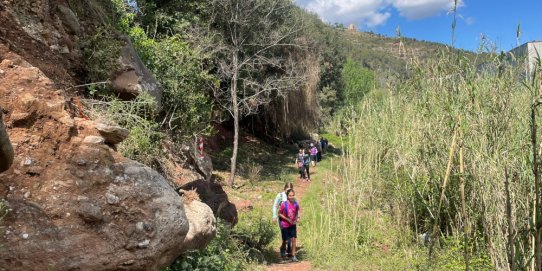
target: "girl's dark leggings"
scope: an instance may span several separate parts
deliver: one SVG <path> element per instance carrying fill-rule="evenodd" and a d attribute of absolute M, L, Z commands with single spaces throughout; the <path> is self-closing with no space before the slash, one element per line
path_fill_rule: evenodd
<path fill-rule="evenodd" d="M 310 172 L 309 171 L 310 165 L 304 165 L 305 171 L 306 169 L 307 178 L 310 179 Z"/>
<path fill-rule="evenodd" d="M 305 177 L 305 168 L 303 167 L 299 167 L 300 178 L 304 179 Z"/>

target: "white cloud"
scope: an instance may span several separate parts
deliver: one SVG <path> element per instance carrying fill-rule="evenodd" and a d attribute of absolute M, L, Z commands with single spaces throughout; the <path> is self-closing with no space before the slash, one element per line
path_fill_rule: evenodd
<path fill-rule="evenodd" d="M 366 21 L 367 26 L 371 27 L 380 25 L 386 22 L 387 20 L 391 15 L 391 13 L 387 12 L 383 13 L 375 13 L 368 17 L 367 22 Z"/>
<path fill-rule="evenodd" d="M 467 25 L 471 25 L 475 23 L 475 18 L 471 17 L 468 17 L 464 19 Z"/>
<path fill-rule="evenodd" d="M 325 20 L 331 22 L 339 22 L 347 24 L 355 22 L 362 25 L 373 26 L 384 24 L 391 14 L 388 12 L 383 11 L 389 4 L 388 0 L 313 0 L 308 2 L 305 6 L 308 10 L 312 11 L 320 15 Z"/>
<path fill-rule="evenodd" d="M 352 23 L 356 23 L 361 26 L 365 26 L 372 27 L 385 24 L 391 14 L 389 9 L 393 7 L 397 10 L 400 16 L 414 20 L 438 15 L 452 9 L 454 4 L 454 0 L 297 0 L 298 4 L 313 12 L 318 13 L 323 20 L 330 22 L 338 22 L 346 24 Z M 463 6 L 463 0 L 458 0 L 459 7 Z"/>
<path fill-rule="evenodd" d="M 454 0 L 393 0 L 393 6 L 398 10 L 400 15 L 408 19 L 414 20 L 434 16 L 444 12 L 450 11 L 454 6 Z M 462 1 L 458 1 L 458 7 L 462 7 L 463 3 Z"/>

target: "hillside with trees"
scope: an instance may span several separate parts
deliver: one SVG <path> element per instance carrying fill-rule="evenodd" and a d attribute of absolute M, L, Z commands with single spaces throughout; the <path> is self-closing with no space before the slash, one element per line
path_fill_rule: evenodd
<path fill-rule="evenodd" d="M 321 270 L 531 270 L 541 269 L 540 154 L 538 124 L 542 79 L 538 68 L 527 76 L 508 60 L 513 56 L 491 52 L 472 52 L 401 36 L 399 27 L 395 38 L 328 24 L 289 0 L 46 0 L 33 3 L 26 1 L 0 1 L 0 181 L 0 227 L 7 230 L 0 241 L 0 269 L 18 270 L 41 269 L 69 270 L 95 267 L 99 270 L 273 270 L 285 263 L 276 252 L 280 238 L 271 216 L 271 202 L 286 183 L 293 182 L 303 207 L 301 260 L 300 267 Z M 324 136 L 330 143 L 320 164 L 312 166 L 312 182 L 298 177 L 297 151 L 322 142 Z M 496 69 L 480 70 L 479 63 L 487 63 Z M 95 264 L 88 256 L 89 252 L 100 260 Z"/>

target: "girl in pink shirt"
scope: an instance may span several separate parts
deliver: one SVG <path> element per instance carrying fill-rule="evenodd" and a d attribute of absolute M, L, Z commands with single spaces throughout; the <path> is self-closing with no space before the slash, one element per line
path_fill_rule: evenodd
<path fill-rule="evenodd" d="M 281 252 L 281 256 L 285 256 L 286 243 L 291 239 L 292 253 L 292 261 L 298 261 L 296 254 L 296 250 L 297 230 L 296 226 L 300 219 L 300 208 L 298 203 L 295 199 L 295 193 L 292 189 L 288 189 L 286 193 L 288 200 L 282 203 L 280 207 L 279 212 L 281 231 L 282 239 Z"/>

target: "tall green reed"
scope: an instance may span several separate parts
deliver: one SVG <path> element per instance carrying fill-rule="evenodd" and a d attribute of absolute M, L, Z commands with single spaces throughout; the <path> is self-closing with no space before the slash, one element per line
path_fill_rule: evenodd
<path fill-rule="evenodd" d="M 532 226 L 534 191 L 531 167 L 529 118 L 531 102 L 540 92 L 540 81 L 526 84 L 520 69 L 507 64 L 506 58 L 495 56 L 488 69 L 482 70 L 466 58 L 443 51 L 438 59 L 423 66 L 412 63 L 412 77 L 405 82 L 387 90 L 375 90 L 350 112 L 348 127 L 348 141 L 344 142 L 345 154 L 334 163 L 331 176 L 323 178 L 331 182 L 321 196 L 322 212 L 311 230 L 318 232 L 318 240 L 314 240 L 314 247 L 322 251 L 337 250 L 336 246 L 346 247 L 339 253 L 362 255 L 375 249 L 374 241 L 383 235 L 399 248 L 405 244 L 395 234 L 414 240 L 414 234 L 430 233 L 437 222 L 437 234 L 433 239 L 441 237 L 462 240 L 467 235 L 467 252 L 475 261 L 483 255 L 489 255 L 492 267 L 501 270 L 509 269 L 507 236 L 509 226 L 506 218 L 505 167 L 509 171 L 510 181 L 511 221 L 516 231 L 514 240 L 515 262 L 519 267 L 529 267 L 532 254 Z M 448 154 L 455 126 L 461 131 L 465 165 L 463 176 L 459 172 L 459 159 L 456 152 L 452 157 L 451 172 L 448 184 L 441 199 L 440 195 L 448 161 Z M 465 180 L 465 216 L 461 213 L 460 176 Z M 391 228 L 379 230 L 378 211 L 389 219 Z M 442 209 L 437 208 L 442 200 Z M 444 244 L 439 249 L 446 249 Z"/>

